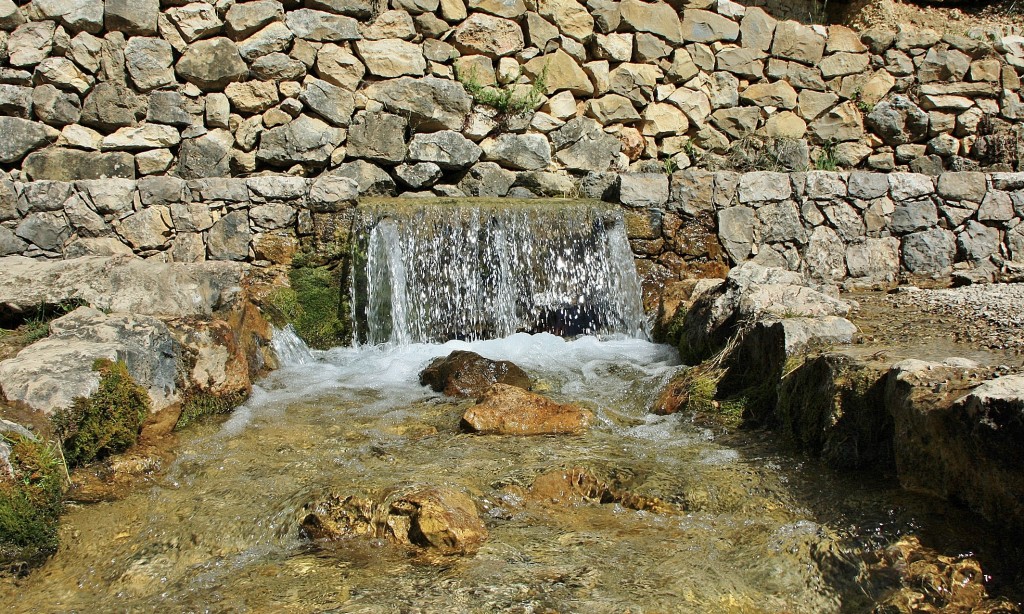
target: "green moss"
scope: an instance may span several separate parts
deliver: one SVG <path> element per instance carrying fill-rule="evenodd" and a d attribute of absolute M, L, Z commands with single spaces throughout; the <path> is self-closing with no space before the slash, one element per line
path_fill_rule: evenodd
<path fill-rule="evenodd" d="M 14 471 L 13 478 L 0 477 L 0 571 L 17 573 L 40 562 L 55 551 L 58 545 L 59 517 L 63 509 L 63 469 L 55 446 L 14 434 L 0 435 L 11 448 L 10 461 Z"/>
<path fill-rule="evenodd" d="M 342 290 L 342 281 L 337 271 L 324 266 L 296 267 L 289 272 L 290 287 L 278 289 L 269 299 L 270 303 L 279 314 L 284 323 L 292 324 L 301 338 L 312 348 L 325 349 L 347 343 L 351 338 L 351 325 L 346 315 L 348 311 L 348 297 Z"/>
<path fill-rule="evenodd" d="M 237 394 L 222 397 L 207 393 L 197 393 L 187 395 L 182 405 L 182 410 L 174 430 L 178 430 L 209 416 L 226 414 L 245 401 L 247 396 L 243 391 Z"/>
<path fill-rule="evenodd" d="M 87 398 L 76 398 L 71 407 L 60 410 L 53 417 L 56 435 L 63 442 L 65 458 L 69 466 L 78 466 L 113 453 L 125 450 L 136 442 L 143 422 L 151 409 L 147 391 L 132 380 L 124 363 L 100 360 L 93 366 L 101 375 L 98 391 Z"/>

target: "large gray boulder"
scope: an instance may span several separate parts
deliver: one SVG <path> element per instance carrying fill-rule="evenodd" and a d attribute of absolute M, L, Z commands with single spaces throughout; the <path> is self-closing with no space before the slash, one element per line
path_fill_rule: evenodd
<path fill-rule="evenodd" d="M 46 261 L 16 256 L 0 258 L 0 268 L 5 274 L 0 277 L 0 313 L 27 313 L 43 305 L 52 305 L 80 301 L 99 310 L 169 317 L 208 316 L 215 311 L 229 308 L 239 297 L 241 280 L 246 265 L 232 262 L 208 262 L 187 265 L 149 261 L 131 257 L 86 257 L 69 260 Z"/>
<path fill-rule="evenodd" d="M 234 138 L 230 131 L 222 129 L 215 129 L 197 138 L 183 140 L 179 149 L 179 156 L 177 170 L 178 176 L 187 179 L 195 179 L 209 177 L 225 177 L 230 175 L 230 164 L 232 147 L 234 143 Z"/>
<path fill-rule="evenodd" d="M 724 345 L 731 336 L 757 324 L 792 321 L 791 341 L 785 344 L 787 352 L 815 337 L 829 341 L 848 340 L 854 330 L 844 319 L 853 309 L 852 304 L 812 288 L 810 282 L 798 273 L 748 262 L 732 269 L 725 280 L 715 288 L 700 295 L 687 313 L 682 330 L 680 349 L 686 360 L 699 361 L 708 357 Z M 816 323 L 807 322 L 818 319 Z"/>
<path fill-rule="evenodd" d="M 166 325 L 155 317 L 133 314 L 107 314 L 91 307 L 82 307 L 50 323 L 50 336 L 25 348 L 16 357 L 0 362 L 0 389 L 8 400 L 15 401 L 48 415 L 61 408 L 70 406 L 76 397 L 88 397 L 99 389 L 100 374 L 92 367 L 96 360 L 124 361 L 133 379 L 148 391 L 154 412 L 180 400 L 176 385 L 178 363 L 173 340 Z"/>

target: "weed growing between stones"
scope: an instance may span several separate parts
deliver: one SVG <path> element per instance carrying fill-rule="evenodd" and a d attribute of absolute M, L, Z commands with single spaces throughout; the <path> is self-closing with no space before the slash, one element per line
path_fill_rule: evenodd
<path fill-rule="evenodd" d="M 93 367 L 101 374 L 99 389 L 88 398 L 77 397 L 70 407 L 58 410 L 52 418 L 57 438 L 62 442 L 65 458 L 70 467 L 78 466 L 126 449 L 136 442 L 143 422 L 151 409 L 147 391 L 133 381 L 124 363 L 98 359 Z"/>
<path fill-rule="evenodd" d="M 59 521 L 63 508 L 64 470 L 56 446 L 14 433 L 7 433 L 0 436 L 11 449 L 9 460 L 13 469 L 12 476 L 0 474 L 0 573 L 22 574 L 30 567 L 40 563 L 57 549 Z"/>
<path fill-rule="evenodd" d="M 456 77 L 463 85 L 475 102 L 495 109 L 501 117 L 506 118 L 524 114 L 535 109 L 542 101 L 547 88 L 547 67 L 545 66 L 526 92 L 522 93 L 517 79 L 500 87 L 481 84 L 474 69 L 467 72 L 457 71 Z"/>
<path fill-rule="evenodd" d="M 807 162 L 806 146 L 798 140 L 794 139 L 770 137 L 764 137 L 749 135 L 737 141 L 731 145 L 727 157 L 730 166 L 738 172 L 768 171 L 777 172 L 800 172 L 806 170 Z"/>
<path fill-rule="evenodd" d="M 823 144 L 818 152 L 817 156 L 814 160 L 814 169 L 821 171 L 837 171 L 839 167 L 835 152 L 835 143 L 830 141 Z"/>

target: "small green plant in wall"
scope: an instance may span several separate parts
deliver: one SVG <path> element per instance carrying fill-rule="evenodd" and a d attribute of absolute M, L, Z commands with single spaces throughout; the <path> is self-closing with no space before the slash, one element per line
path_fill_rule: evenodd
<path fill-rule="evenodd" d="M 547 88 L 547 66 L 545 66 L 530 85 L 528 90 L 522 88 L 518 77 L 501 86 L 491 85 L 484 85 L 480 80 L 475 70 L 456 70 L 456 77 L 477 104 L 488 106 L 496 110 L 501 116 L 510 117 L 524 114 L 535 109 L 542 101 Z"/>

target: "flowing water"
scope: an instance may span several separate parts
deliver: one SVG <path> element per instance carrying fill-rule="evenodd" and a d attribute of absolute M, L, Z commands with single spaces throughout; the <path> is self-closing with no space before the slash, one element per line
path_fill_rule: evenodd
<path fill-rule="evenodd" d="M 555 215 L 533 205 L 504 209 L 478 205 L 369 208 L 352 267 L 356 328 L 366 345 L 312 353 L 288 330 L 274 335 L 273 347 L 284 366 L 260 383 L 249 400 L 225 419 L 197 425 L 180 434 L 174 461 L 158 476 L 120 501 L 75 507 L 66 514 L 59 553 L 26 578 L 0 585 L 0 608 L 13 612 L 634 612 L 860 612 L 895 586 L 899 578 L 872 573 L 867 554 L 910 532 L 941 546 L 946 554 L 967 554 L 978 548 L 972 518 L 900 492 L 876 476 L 839 478 L 772 446 L 761 433 L 724 433 L 692 423 L 690 417 L 650 415 L 653 398 L 679 367 L 675 350 L 646 341 L 638 288 L 620 213 L 591 205 L 567 204 Z M 308 542 L 299 534 L 305 506 L 326 494 L 372 496 L 393 489 L 427 485 L 461 489 L 476 502 L 490 534 L 477 553 L 461 557 L 432 556 L 368 538 L 353 538 L 330 544 Z M 470 435 L 460 431 L 460 416 L 471 403 L 443 397 L 418 384 L 418 374 L 431 360 L 457 349 L 471 349 L 490 359 L 514 361 L 535 379 L 535 389 L 558 401 L 579 402 L 594 411 L 595 421 L 585 435 L 530 438 Z M 616 489 L 662 503 L 646 512 L 592 500 L 553 501 L 530 490 L 537 477 L 580 467 Z"/>
<path fill-rule="evenodd" d="M 472 199 L 423 202 L 398 199 L 378 199 L 360 205 L 364 220 L 358 241 L 360 257 L 353 259 L 353 301 L 361 340 L 372 344 L 437 342 L 455 338 L 472 340 L 504 337 L 519 331 L 544 331 L 566 336 L 585 334 L 623 334 L 642 337 L 646 323 L 640 300 L 640 289 L 621 211 L 604 204 L 587 201 L 544 202 L 503 199 L 497 203 Z"/>
<path fill-rule="evenodd" d="M 138 489 L 123 500 L 72 508 L 66 517 L 62 548 L 46 565 L 4 592 L 0 606 L 11 612 L 122 611 L 199 612 L 860 612 L 870 594 L 883 590 L 867 579 L 858 553 L 916 528 L 928 507 L 879 497 L 880 490 L 853 483 L 835 483 L 752 436 L 720 436 L 679 416 L 656 417 L 647 412 L 653 394 L 678 366 L 674 350 L 637 339 L 583 337 L 569 341 L 547 334 L 517 334 L 501 340 L 334 349 L 312 355 L 291 335 L 281 334 L 274 343 L 287 365 L 262 382 L 250 400 L 222 422 L 205 424 L 181 434 L 175 461 L 153 486 Z M 466 491 L 478 502 L 491 536 L 474 556 L 434 559 L 369 539 L 354 538 L 329 547 L 304 542 L 297 529 L 305 504 L 323 493 L 360 494 L 410 484 L 446 485 Z M 418 373 L 432 358 L 466 348 L 491 358 L 513 360 L 533 375 L 549 397 L 582 402 L 596 411 L 595 425 L 584 436 L 515 438 L 461 434 L 457 425 L 465 406 L 417 384 Z M 584 466 L 636 493 L 664 500 L 671 509 L 658 514 L 593 502 L 555 505 L 530 500 L 527 489 L 537 475 L 572 466 Z"/>

